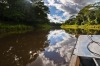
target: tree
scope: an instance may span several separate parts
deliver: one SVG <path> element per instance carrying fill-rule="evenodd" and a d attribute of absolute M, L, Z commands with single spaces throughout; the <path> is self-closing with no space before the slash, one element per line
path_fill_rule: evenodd
<path fill-rule="evenodd" d="M 25 0 L 1 0 L 0 3 L 0 18 L 3 18 L 1 19 L 0 20 L 1 20 L 13 22 L 15 25 L 15 23 L 22 24 L 20 23 L 25 24 L 33 25 L 36 24 L 34 25 L 39 24 L 48 23 L 49 21 L 47 17 L 47 13 L 49 13 L 49 10 L 47 6 L 45 6 L 43 1 L 41 0 L 36 0 L 32 1 L 34 0 L 29 1 Z"/>
<path fill-rule="evenodd" d="M 89 6 L 86 6 L 82 9 L 80 11 L 74 20 L 73 19 L 73 18 L 65 21 L 66 24 L 73 24 L 74 21 L 76 23 L 74 24 L 81 25 L 88 24 L 92 25 L 96 24 L 100 24 L 100 16 L 99 18 L 100 12 L 100 2 L 96 2 L 98 3 L 87 5 Z"/>

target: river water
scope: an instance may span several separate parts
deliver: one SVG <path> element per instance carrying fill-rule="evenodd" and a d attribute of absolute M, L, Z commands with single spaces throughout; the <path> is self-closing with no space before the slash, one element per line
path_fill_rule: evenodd
<path fill-rule="evenodd" d="M 79 35 L 84 35 L 82 34 L 86 35 L 88 34 L 99 35 L 100 33 L 100 31 L 98 30 L 87 30 L 89 31 L 83 30 L 79 30 L 81 29 L 75 30 L 69 29 L 65 30 L 61 29 L 52 29 L 54 30 L 47 31 L 41 30 L 43 31 L 38 30 L 30 32 L 17 34 L 13 34 L 7 35 L 5 36 L 0 38 L 0 66 L 68 66 L 70 59 L 71 56 L 76 43 L 76 41 Z"/>

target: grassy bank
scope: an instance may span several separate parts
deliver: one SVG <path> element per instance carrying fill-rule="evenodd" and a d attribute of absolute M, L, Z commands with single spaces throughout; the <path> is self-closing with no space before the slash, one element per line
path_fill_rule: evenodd
<path fill-rule="evenodd" d="M 46 23 L 41 24 L 43 23 L 39 24 L 34 24 L 32 25 L 33 24 L 29 25 L 25 24 L 27 25 L 20 23 L 22 24 L 19 24 L 15 22 L 16 23 L 8 21 L 4 21 L 0 20 L 0 31 L 18 31 L 27 30 L 31 30 L 35 29 L 38 30 L 39 29 L 44 30 L 48 30 L 52 27 L 48 24 Z"/>
<path fill-rule="evenodd" d="M 37 25 L 37 27 L 31 26 L 33 25 L 29 26 L 30 25 L 17 24 L 18 25 L 6 24 L 0 23 L 0 38 L 1 38 L 8 35 L 13 34 L 17 34 L 24 33 L 35 30 L 50 30 L 51 27 L 49 26 L 51 25 L 45 24 L 40 25 L 42 24 Z"/>
<path fill-rule="evenodd" d="M 0 24 L 0 31 L 17 31 L 30 30 L 36 29 L 39 30 L 50 30 L 51 26 L 47 24 L 38 24 L 36 27 L 32 26 L 24 25 L 18 24 L 20 25 L 14 25 L 4 24 Z"/>
<path fill-rule="evenodd" d="M 32 26 L 22 25 L 14 25 L 4 24 L 0 24 L 0 32 L 3 31 L 17 31 L 28 30 L 32 30 L 34 28 Z"/>
<path fill-rule="evenodd" d="M 0 38 L 13 34 L 16 34 L 25 33 L 33 30 L 33 27 L 32 26 L 22 25 L 14 25 L 4 24 L 0 24 Z"/>
<path fill-rule="evenodd" d="M 100 25 L 62 25 L 61 28 L 66 29 L 68 28 L 73 29 L 91 29 L 96 30 L 100 30 Z"/>

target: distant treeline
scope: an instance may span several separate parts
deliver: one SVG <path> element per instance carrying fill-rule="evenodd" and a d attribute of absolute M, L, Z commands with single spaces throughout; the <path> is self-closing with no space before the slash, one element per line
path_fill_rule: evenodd
<path fill-rule="evenodd" d="M 43 24 L 47 23 L 45 24 L 49 23 L 49 19 L 47 17 L 47 13 L 49 13 L 49 10 L 47 6 L 45 6 L 43 1 L 41 0 L 0 0 L 0 22 L 4 23 L 7 24 L 5 23 L 10 24 L 23 24 L 32 25 Z"/>
<path fill-rule="evenodd" d="M 63 24 L 59 23 L 55 23 L 54 22 L 50 23 L 51 26 L 54 27 L 52 26 L 56 27 L 59 27 Z"/>
<path fill-rule="evenodd" d="M 100 2 L 96 2 L 98 3 L 87 5 L 89 6 L 86 6 L 82 9 L 80 11 L 76 17 L 77 18 L 72 18 L 68 20 L 66 20 L 64 25 L 67 25 L 65 24 L 70 25 L 76 25 L 74 24 L 79 25 L 84 25 L 85 24 L 92 25 L 96 24 L 94 25 L 100 24 Z"/>

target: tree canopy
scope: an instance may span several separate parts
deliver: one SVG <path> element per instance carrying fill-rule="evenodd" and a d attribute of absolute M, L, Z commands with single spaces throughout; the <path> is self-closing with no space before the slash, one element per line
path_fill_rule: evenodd
<path fill-rule="evenodd" d="M 49 22 L 49 19 L 47 17 L 47 13 L 49 13 L 49 10 L 47 6 L 45 6 L 43 1 L 41 0 L 0 0 L 0 20 L 2 20 L 6 22 L 8 21 L 8 23 L 13 23 L 14 24 L 18 23 L 19 24 L 26 24 L 33 25 L 47 23 Z"/>
<path fill-rule="evenodd" d="M 89 6 L 86 6 L 82 9 L 80 11 L 76 17 L 77 18 L 72 18 L 68 20 L 65 21 L 65 25 L 66 24 L 75 25 L 73 24 L 81 25 L 88 24 L 92 25 L 96 24 L 94 25 L 99 24 L 100 24 L 100 16 L 99 18 L 100 12 L 100 2 L 96 2 L 98 3 L 87 5 Z"/>

